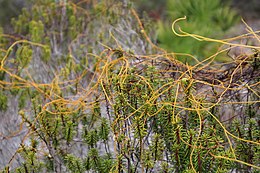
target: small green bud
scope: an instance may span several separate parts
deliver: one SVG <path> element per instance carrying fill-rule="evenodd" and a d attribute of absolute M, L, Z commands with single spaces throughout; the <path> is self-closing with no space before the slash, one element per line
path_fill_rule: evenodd
<path fill-rule="evenodd" d="M 181 82 L 183 85 L 187 85 L 188 84 L 188 80 L 190 79 L 187 78 L 183 78 L 182 77 Z"/>

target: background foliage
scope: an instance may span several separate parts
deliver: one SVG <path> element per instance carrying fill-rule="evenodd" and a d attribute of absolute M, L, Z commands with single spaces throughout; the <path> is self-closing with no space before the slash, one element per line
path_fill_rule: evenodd
<path fill-rule="evenodd" d="M 182 17 L 187 16 L 187 20 L 184 21 L 179 24 L 182 29 L 187 32 L 201 35 L 207 37 L 213 38 L 217 37 L 221 37 L 233 26 L 238 22 L 238 18 L 237 13 L 226 4 L 218 0 L 202 0 L 198 1 L 190 0 L 186 1 L 172 0 L 168 0 L 166 4 L 167 16 L 167 20 L 164 22 L 159 21 L 159 28 L 158 39 L 161 46 L 167 50 L 172 52 L 187 53 L 195 55 L 198 60 L 202 60 L 206 58 L 210 55 L 217 50 L 219 45 L 213 43 L 203 42 L 194 39 L 190 37 L 185 38 L 181 38 L 176 36 L 172 33 L 171 26 L 172 20 Z M 184 57 L 179 57 L 180 60 L 184 62 L 191 62 L 193 61 Z"/>
<path fill-rule="evenodd" d="M 16 17 L 20 14 L 20 10 L 26 5 L 28 5 L 26 0 L 0 0 L 0 26 L 5 26 L 6 28 L 11 26 L 10 22 L 11 18 Z"/>

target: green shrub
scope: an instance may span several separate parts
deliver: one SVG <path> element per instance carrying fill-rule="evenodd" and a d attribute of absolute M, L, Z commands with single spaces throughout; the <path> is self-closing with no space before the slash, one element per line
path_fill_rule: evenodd
<path fill-rule="evenodd" d="M 3 171 L 28 173 L 27 172 L 164 172 L 227 172 L 232 170 L 259 171 L 259 129 L 257 125 L 259 121 L 258 101 L 259 97 L 259 67 L 250 61 L 258 62 L 258 57 L 253 55 L 247 56 L 248 61 L 240 63 L 236 68 L 221 72 L 216 72 L 210 69 L 186 65 L 176 60 L 173 55 L 167 54 L 152 43 L 154 32 L 149 21 L 142 23 L 129 3 L 106 0 L 98 2 L 78 1 L 55 2 L 51 0 L 37 0 L 28 13 L 25 9 L 18 19 L 13 20 L 14 27 L 17 33 L 24 35 L 28 40 L 14 42 L 13 46 L 6 51 L 9 45 L 3 45 L 3 55 L 6 59 L 1 63 L 1 69 L 5 74 L 1 79 L 1 85 L 5 87 L 5 92 L 14 97 L 20 96 L 18 100 L 14 100 L 10 109 L 19 110 L 19 115 L 9 115 L 19 117 L 26 127 L 18 126 L 27 133 L 21 140 L 19 148 L 14 150 L 10 162 Z M 228 104 L 234 112 L 234 120 L 231 125 L 222 120 L 224 115 L 223 111 Z M 6 103 L 7 95 L 1 94 L 0 105 L 2 110 L 7 109 Z M 15 159 L 20 159 L 20 163 L 14 164 Z M 15 134 L 20 134 L 15 131 L 9 137 Z M 229 73 L 233 75 L 222 76 Z"/>
<path fill-rule="evenodd" d="M 182 30 L 186 32 L 196 34 L 207 37 L 214 38 L 219 38 L 223 36 L 232 26 L 238 22 L 238 16 L 235 11 L 225 4 L 219 0 L 198 0 L 200 1 L 192 0 L 183 1 L 177 0 L 168 0 L 166 7 L 167 12 L 166 16 L 166 22 L 159 21 L 158 37 L 159 45 L 169 51 L 169 52 L 186 53 L 194 55 L 198 60 L 202 60 L 206 58 L 210 55 L 217 50 L 218 46 L 216 43 L 210 43 L 203 41 L 199 41 L 191 37 L 179 37 L 174 34 L 171 29 L 171 25 L 173 21 L 179 18 L 186 16 L 188 19 L 178 23 Z M 184 62 L 192 62 L 192 60 L 186 56 L 179 56 L 178 60 L 179 59 Z M 176 25 L 177 32 L 178 30 Z"/>
<path fill-rule="evenodd" d="M 8 99 L 4 92 L 2 90 L 0 93 L 0 110 L 2 111 L 6 111 L 8 107 L 7 105 L 8 103 Z"/>

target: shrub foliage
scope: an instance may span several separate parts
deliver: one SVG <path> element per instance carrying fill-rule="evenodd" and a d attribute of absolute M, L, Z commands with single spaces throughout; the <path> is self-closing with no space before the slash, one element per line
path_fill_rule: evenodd
<path fill-rule="evenodd" d="M 103 173 L 112 172 L 228 172 L 233 170 L 249 172 L 258 172 L 260 168 L 259 158 L 260 154 L 259 83 L 259 47 L 229 43 L 228 41 L 212 40 L 227 45 L 232 45 L 227 49 L 221 49 L 203 62 L 197 62 L 195 66 L 186 65 L 176 60 L 176 55 L 167 53 L 153 44 L 153 25 L 149 20 L 139 19 L 130 3 L 110 0 L 98 1 L 81 1 L 71 0 L 56 2 L 52 0 L 37 0 L 31 9 L 24 10 L 18 19 L 12 21 L 16 33 L 23 38 L 0 33 L 1 85 L 0 102 L 1 116 L 9 115 L 17 119 L 16 125 L 21 127 L 17 130 L 1 132 L 2 140 L 9 140 L 19 135 L 18 148 L 2 148 L 6 162 L 2 165 L 2 172 L 98 172 Z M 256 52 L 251 54 L 241 54 L 228 64 L 213 64 L 215 56 L 226 56 L 222 54 L 233 47 L 252 48 Z M 252 31 L 248 36 L 258 37 Z M 16 110 L 11 115 L 9 110 Z M 245 37 L 241 36 L 237 40 Z"/>

